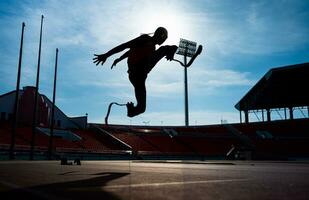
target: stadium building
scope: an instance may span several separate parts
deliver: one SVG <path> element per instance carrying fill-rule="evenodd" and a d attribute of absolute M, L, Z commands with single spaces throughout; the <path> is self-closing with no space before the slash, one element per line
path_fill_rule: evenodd
<path fill-rule="evenodd" d="M 249 123 L 249 113 L 255 114 L 259 121 L 271 121 L 272 112 L 279 115 L 282 120 L 294 119 L 294 111 L 300 111 L 304 119 L 309 113 L 309 95 L 307 95 L 309 82 L 308 78 L 309 76 L 309 63 L 302 64 L 294 65 L 284 67 L 274 68 L 268 71 L 249 91 L 235 106 L 236 109 L 240 111 L 240 122 L 242 122 L 242 112 L 244 113 L 245 119 L 245 123 Z M 284 115 L 280 116 L 279 111 L 283 111 Z"/>
<path fill-rule="evenodd" d="M 201 160 L 210 159 L 277 159 L 281 160 L 305 158 L 309 158 L 309 123 L 308 114 L 309 99 L 306 93 L 308 89 L 309 63 L 301 64 L 270 69 L 235 106 L 240 113 L 240 123 L 197 126 L 145 126 L 111 125 L 87 123 L 87 116 L 71 118 L 65 115 L 59 108 L 55 107 L 55 134 L 53 138 L 53 150 L 55 158 L 64 157 L 76 157 L 86 159 L 193 159 Z M 24 87 L 19 94 L 18 124 L 15 145 L 16 155 L 27 155 L 30 149 L 32 116 L 35 87 Z M 36 158 L 43 158 L 47 151 L 48 143 L 50 137 L 49 128 L 51 124 L 50 116 L 52 103 L 45 95 L 40 94 L 38 106 L 39 125 L 36 129 L 37 135 L 35 143 Z M 0 132 L 0 148 L 3 157 L 7 156 L 11 141 L 11 123 L 15 90 L 0 96 L 1 127 Z M 257 118 L 258 122 L 250 122 L 250 117 L 253 113 Z"/>
<path fill-rule="evenodd" d="M 30 86 L 26 86 L 21 90 L 19 92 L 19 99 L 18 122 L 19 124 L 25 126 L 30 126 L 32 125 L 34 105 L 35 93 L 35 87 Z M 69 117 L 65 114 L 56 106 L 55 109 L 55 121 L 54 123 L 57 128 L 71 129 L 82 128 L 86 128 L 87 122 L 87 116 L 75 117 Z M 38 107 L 38 114 L 37 112 L 38 120 L 38 125 L 45 127 L 49 127 L 51 124 L 51 113 L 52 103 L 44 94 L 39 94 Z M 11 121 L 13 116 L 16 91 L 11 91 L 11 92 L 4 94 L 0 96 L 0 103 L 1 121 Z"/>

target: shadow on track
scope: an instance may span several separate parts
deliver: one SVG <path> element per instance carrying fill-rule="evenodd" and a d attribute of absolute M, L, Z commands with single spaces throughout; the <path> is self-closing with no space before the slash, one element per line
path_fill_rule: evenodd
<path fill-rule="evenodd" d="M 27 188 L 5 189 L 1 191 L 1 197 L 4 197 L 4 199 L 48 199 L 52 200 L 57 199 L 84 199 L 111 199 L 116 200 L 121 199 L 114 194 L 104 191 L 102 187 L 106 185 L 110 181 L 129 175 L 129 173 L 99 173 L 94 175 L 100 175 L 97 177 L 86 179 L 66 182 L 62 182 L 36 186 Z"/>

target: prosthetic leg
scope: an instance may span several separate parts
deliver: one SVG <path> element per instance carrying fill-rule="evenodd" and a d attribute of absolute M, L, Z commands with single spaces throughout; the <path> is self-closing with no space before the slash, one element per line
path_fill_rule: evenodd
<path fill-rule="evenodd" d="M 115 105 L 113 104 L 120 106 L 125 106 L 128 104 L 120 104 L 116 102 L 113 102 L 109 104 L 107 113 L 105 119 L 105 124 L 108 125 L 108 120 L 112 105 Z"/>

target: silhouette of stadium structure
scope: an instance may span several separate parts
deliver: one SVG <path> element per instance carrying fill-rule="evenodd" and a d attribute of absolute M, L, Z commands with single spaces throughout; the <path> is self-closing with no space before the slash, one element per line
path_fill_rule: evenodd
<path fill-rule="evenodd" d="M 234 107 L 240 112 L 240 123 L 229 123 L 213 125 L 193 126 L 144 126 L 96 124 L 87 122 L 87 116 L 69 117 L 56 106 L 55 110 L 53 144 L 53 159 L 62 157 L 88 159 L 216 159 L 277 159 L 281 160 L 303 158 L 308 158 L 309 154 L 309 98 L 307 94 L 309 71 L 309 63 L 303 63 L 294 65 L 270 69 L 244 96 Z M 31 127 L 32 113 L 34 103 L 35 87 L 28 86 L 19 91 L 19 105 L 14 154 L 17 158 L 29 155 L 32 129 Z M 38 109 L 38 123 L 34 150 L 36 159 L 45 158 L 48 150 L 48 143 L 50 135 L 51 113 L 52 102 L 43 94 L 39 94 Z M 0 150 L 2 158 L 7 156 L 10 148 L 13 111 L 13 104 L 16 91 L 12 91 L 0 96 L 1 127 L 0 132 Z M 250 123 L 250 116 L 256 116 L 260 121 Z M 274 120 L 274 115 L 282 117 Z M 301 113 L 296 117 L 295 112 Z"/>

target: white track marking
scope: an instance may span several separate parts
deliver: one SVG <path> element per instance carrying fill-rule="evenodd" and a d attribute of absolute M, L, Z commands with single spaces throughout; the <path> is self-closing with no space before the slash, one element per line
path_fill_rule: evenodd
<path fill-rule="evenodd" d="M 198 184 L 217 183 L 233 182 L 242 181 L 247 181 L 250 179 L 225 179 L 221 180 L 211 180 L 193 181 L 187 181 L 171 182 L 153 183 L 147 183 L 135 184 L 117 185 L 110 185 L 102 187 L 104 189 L 115 189 L 131 187 L 129 188 L 147 187 L 166 186 L 181 185 L 194 184 Z"/>

